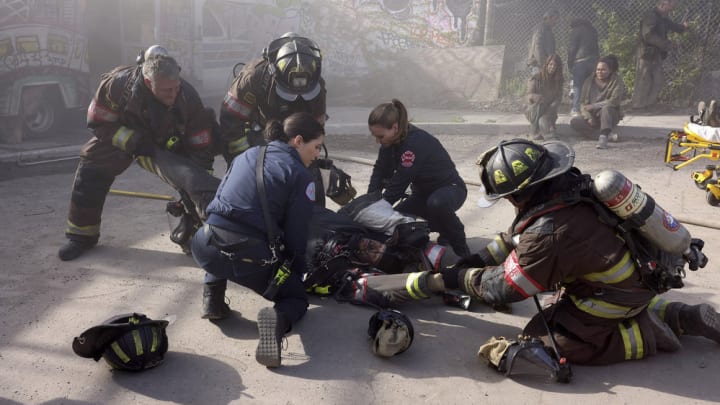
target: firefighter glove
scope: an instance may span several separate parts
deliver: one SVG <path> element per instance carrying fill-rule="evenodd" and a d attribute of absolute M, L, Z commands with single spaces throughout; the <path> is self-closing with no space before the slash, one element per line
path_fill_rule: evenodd
<path fill-rule="evenodd" d="M 155 150 L 156 146 L 155 145 L 150 137 L 144 134 L 138 134 L 139 138 L 135 148 L 133 151 L 133 156 L 142 156 L 153 157 L 155 154 Z"/>

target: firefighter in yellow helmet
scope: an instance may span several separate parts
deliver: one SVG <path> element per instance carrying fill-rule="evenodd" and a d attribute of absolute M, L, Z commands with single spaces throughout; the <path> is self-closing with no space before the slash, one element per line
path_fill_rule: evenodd
<path fill-rule="evenodd" d="M 678 338 L 683 335 L 703 336 L 720 343 L 720 316 L 709 304 L 688 305 L 663 299 L 659 291 L 643 281 L 626 241 L 618 237 L 616 228 L 604 221 L 592 201 L 564 198 L 591 179 L 574 166 L 574 152 L 566 143 L 555 141 L 538 144 L 522 138 L 503 142 L 481 155 L 478 161 L 481 179 L 488 201 L 507 200 L 516 208 L 517 215 L 508 232 L 502 233 L 480 251 L 437 273 L 425 272 L 375 277 L 368 280 L 368 287 L 392 296 L 401 290 L 406 297 L 421 298 L 449 289 L 460 289 L 479 301 L 490 304 L 518 302 L 546 291 L 562 292 L 560 298 L 543 312 L 561 354 L 572 363 L 598 365 L 645 358 L 662 351 L 677 351 L 681 346 Z M 507 353 L 517 353 L 513 347 L 525 345 L 530 350 L 538 350 L 533 341 L 519 342 L 493 338 L 481 348 L 479 355 L 501 370 L 507 372 Z M 542 315 L 537 314 L 525 327 L 521 335 L 542 340 L 547 347 L 553 345 Z M 686 259 L 691 269 L 704 266 L 701 241 L 693 239 Z"/>

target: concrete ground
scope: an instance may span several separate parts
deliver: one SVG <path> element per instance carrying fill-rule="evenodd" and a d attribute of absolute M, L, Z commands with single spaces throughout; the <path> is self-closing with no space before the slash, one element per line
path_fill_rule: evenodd
<path fill-rule="evenodd" d="M 76 133 L 71 140 L 55 139 L 38 140 L 29 148 L 0 149 L 0 163 L 6 176 L 0 183 L 0 219 L 4 224 L 0 242 L 0 404 L 182 403 L 187 404 L 255 402 L 273 404 L 504 403 L 647 403 L 660 404 L 720 402 L 720 386 L 714 382 L 720 371 L 720 345 L 700 337 L 682 337 L 683 350 L 640 361 L 601 367 L 573 367 L 575 377 L 570 384 L 556 384 L 541 376 L 526 375 L 505 377 L 479 362 L 476 349 L 491 336 L 515 337 L 535 310 L 530 300 L 512 305 L 512 313 L 500 313 L 475 302 L 468 311 L 443 305 L 438 297 L 400 307 L 412 320 L 416 335 L 411 349 L 399 356 L 387 360 L 373 356 L 366 333 L 371 310 L 313 296 L 308 314 L 289 335 L 281 369 L 269 370 L 254 362 L 257 312 L 269 302 L 241 287 L 232 285 L 227 294 L 234 312 L 230 318 L 215 324 L 199 318 L 203 272 L 167 238 L 174 223 L 164 212 L 164 202 L 109 196 L 105 208 L 100 246 L 73 262 L 60 262 L 56 251 L 62 243 L 73 173 L 73 157 L 86 137 Z M 591 175 L 609 167 L 622 171 L 686 225 L 694 236 L 704 239 L 711 264 L 687 275 L 685 288 L 665 294 L 670 298 L 692 303 L 708 302 L 719 309 L 720 248 L 718 208 L 706 205 L 704 194 L 694 186 L 689 174 L 707 161 L 675 172 L 663 164 L 667 131 L 681 128 L 686 116 L 628 116 L 620 129 L 621 141 L 602 151 L 594 149 L 595 141 L 572 135 L 560 117 L 559 135 L 577 151 L 576 165 Z M 171 347 L 162 366 L 140 373 L 112 372 L 105 363 L 77 357 L 71 350 L 72 339 L 86 329 L 114 315 L 133 311 L 174 321 L 167 330 Z M 436 134 L 450 152 L 467 183 L 477 182 L 476 156 L 501 140 L 521 135 L 528 129 L 522 115 L 462 111 L 410 110 L 411 117 L 420 126 Z M 370 107 L 330 109 L 327 143 L 332 156 L 360 158 L 352 162 L 338 160 L 338 165 L 353 176 L 353 183 L 360 192 L 366 189 L 371 167 L 356 162 L 374 159 L 378 147 L 369 136 L 365 124 Z M 511 224 L 514 210 L 505 202 L 486 209 L 477 208 L 478 188 L 470 185 L 468 199 L 459 212 L 472 247 L 479 248 L 484 240 Z M 119 177 L 113 188 L 173 195 L 173 190 L 135 166 Z M 223 162 L 216 163 L 216 174 L 225 171 Z M 30 165 L 47 159 L 51 163 Z"/>

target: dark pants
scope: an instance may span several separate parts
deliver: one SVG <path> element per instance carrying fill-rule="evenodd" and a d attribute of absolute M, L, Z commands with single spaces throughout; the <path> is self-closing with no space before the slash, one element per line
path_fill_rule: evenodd
<path fill-rule="evenodd" d="M 76 171 L 71 198 L 66 236 L 71 239 L 98 239 L 100 231 L 101 215 L 106 197 L 116 177 L 122 173 L 135 161 L 144 169 L 154 174 L 178 191 L 186 192 L 196 207 L 199 216 L 204 219 L 204 211 L 207 205 L 213 199 L 220 182 L 220 180 L 186 157 L 160 149 L 157 150 L 155 156 L 151 158 L 140 156 L 136 160 L 126 153 L 108 144 L 100 142 L 95 137 L 82 148 L 81 160 Z"/>
<path fill-rule="evenodd" d="M 583 116 L 573 117 L 570 122 L 570 125 L 574 130 L 583 135 L 590 136 L 599 129 L 601 131 L 605 129 L 611 131 L 616 127 L 620 120 L 621 116 L 619 109 L 615 107 L 607 106 L 592 112 L 592 118 L 589 124 Z"/>
<path fill-rule="evenodd" d="M 467 190 L 464 184 L 452 184 L 435 190 L 428 196 L 413 194 L 395 207 L 395 211 L 427 219 L 431 230 L 439 233 L 441 238 L 446 239 L 457 255 L 463 256 L 469 254 L 469 249 L 467 245 L 463 224 L 455 213 L 465 202 L 467 195 Z"/>
<path fill-rule="evenodd" d="M 233 260 L 210 243 L 210 225 L 206 225 L 196 232 L 191 242 L 192 255 L 198 265 L 207 272 L 205 283 L 217 280 L 227 279 L 250 289 L 259 294 L 263 293 L 267 287 L 274 268 L 238 259 Z M 301 280 L 302 275 L 292 272 L 290 276 L 282 285 L 274 301 L 276 310 L 284 314 L 292 325 L 303 317 L 307 310 L 308 301 L 304 285 Z M 265 242 L 244 253 L 242 258 L 257 261 L 271 257 L 270 250 Z"/>
<path fill-rule="evenodd" d="M 591 58 L 573 63 L 572 71 L 573 89 L 572 112 L 580 112 L 580 98 L 583 85 L 585 81 L 593 72 L 596 66 L 596 58 Z"/>
<path fill-rule="evenodd" d="M 636 65 L 636 73 L 635 86 L 632 99 L 632 104 L 634 108 L 643 108 L 654 105 L 657 101 L 658 96 L 664 84 L 664 74 L 662 66 L 662 59 L 659 54 L 650 59 L 637 58 Z"/>

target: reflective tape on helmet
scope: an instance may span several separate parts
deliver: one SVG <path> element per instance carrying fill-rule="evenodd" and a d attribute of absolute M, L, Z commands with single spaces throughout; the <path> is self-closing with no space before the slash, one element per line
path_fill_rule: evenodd
<path fill-rule="evenodd" d="M 133 339 L 135 347 L 135 351 L 137 356 L 141 356 L 144 352 L 142 342 L 139 331 L 137 329 L 132 331 Z"/>
<path fill-rule="evenodd" d="M 618 325 L 622 338 L 625 351 L 625 360 L 636 360 L 644 358 L 644 348 L 641 330 L 636 320 L 632 319 L 627 320 L 619 323 Z"/>
<path fill-rule="evenodd" d="M 635 272 L 635 267 L 631 259 L 630 253 L 628 250 L 619 262 L 608 270 L 601 272 L 586 274 L 581 277 L 586 280 L 591 281 L 599 282 L 607 284 L 615 284 L 625 280 L 631 276 Z"/>
<path fill-rule="evenodd" d="M 243 101 L 241 101 L 236 98 L 229 92 L 228 92 L 223 100 L 223 104 L 228 112 L 244 120 L 249 118 L 251 113 L 253 109 L 253 106 Z"/>
<path fill-rule="evenodd" d="M 127 152 L 127 144 L 130 139 L 135 135 L 135 131 L 125 126 L 121 126 L 112 137 L 112 144 L 113 146 Z"/>
<path fill-rule="evenodd" d="M 518 264 L 517 251 L 513 250 L 504 262 L 503 266 L 505 277 L 505 279 L 509 285 L 525 298 L 532 296 L 545 290 L 541 285 L 527 274 L 523 268 Z"/>
<path fill-rule="evenodd" d="M 632 307 L 614 304 L 595 298 L 579 298 L 572 294 L 569 294 L 569 296 L 577 308 L 582 311 L 597 317 L 608 319 L 617 319 L 630 318 L 635 316 L 645 309 L 645 305 L 633 308 Z"/>
<path fill-rule="evenodd" d="M 429 297 L 424 293 L 423 288 L 425 283 L 424 277 L 426 277 L 427 272 L 417 272 L 408 274 L 406 281 L 406 289 L 408 293 L 412 298 L 417 300 L 427 298 Z"/>
<path fill-rule="evenodd" d="M 128 363 L 130 360 L 130 358 L 120 347 L 117 341 L 116 341 L 111 344 L 112 351 L 116 354 L 119 359 L 125 363 Z"/>

